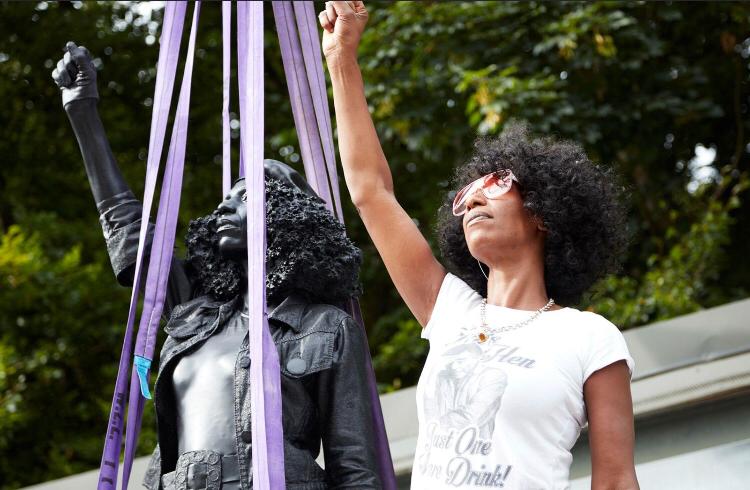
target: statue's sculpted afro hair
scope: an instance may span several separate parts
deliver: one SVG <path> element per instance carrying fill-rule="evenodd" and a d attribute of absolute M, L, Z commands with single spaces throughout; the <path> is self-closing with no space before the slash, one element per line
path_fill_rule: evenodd
<path fill-rule="evenodd" d="M 358 273 L 361 262 L 361 252 L 347 237 L 343 225 L 330 213 L 319 199 L 308 195 L 297 188 L 272 178 L 266 178 L 266 214 L 267 236 L 266 267 L 266 292 L 269 303 L 278 303 L 292 291 L 305 294 L 313 301 L 337 305 L 360 293 Z M 221 300 L 228 300 L 240 294 L 242 277 L 240 265 L 224 258 L 218 252 L 218 237 L 216 233 L 218 213 L 214 213 L 191 221 L 186 239 L 188 252 L 187 259 L 200 291 Z"/>

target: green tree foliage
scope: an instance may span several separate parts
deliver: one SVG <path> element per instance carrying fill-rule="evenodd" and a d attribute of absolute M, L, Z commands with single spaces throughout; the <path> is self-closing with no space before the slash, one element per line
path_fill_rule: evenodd
<path fill-rule="evenodd" d="M 360 58 L 372 112 L 394 174 L 397 196 L 431 241 L 436 212 L 455 165 L 465 159 L 477 134 L 496 134 L 509 119 L 527 120 L 535 130 L 581 141 L 595 160 L 618 169 L 629 194 L 633 243 L 621 274 L 607 278 L 580 306 L 603 313 L 624 329 L 747 296 L 750 285 L 750 264 L 745 260 L 750 213 L 747 200 L 750 7 L 741 3 L 617 3 L 396 2 L 374 3 Z M 86 45 L 98 59 L 101 113 L 116 157 L 136 194 L 142 193 L 161 12 L 126 2 L 3 3 L 0 7 L 0 209 L 0 488 L 13 488 L 98 466 L 130 294 L 114 284 L 79 152 L 49 75 L 67 39 Z M 188 218 L 208 213 L 220 198 L 221 37 L 219 7 L 203 5 L 196 57 L 185 179 L 179 234 L 183 236 Z M 349 234 L 365 251 L 363 307 L 379 382 L 384 391 L 411 385 L 417 380 L 428 347 L 419 338 L 420 328 L 396 294 L 353 208 L 345 207 Z M 266 154 L 301 168 L 270 8 L 266 11 Z M 146 455 L 155 441 L 152 405 L 148 403 L 139 452 Z M 712 160 L 696 158 L 697 144 L 716 154 Z"/>
<path fill-rule="evenodd" d="M 0 469 L 7 487 L 28 482 L 33 467 L 38 478 L 86 470 L 101 454 L 101 437 L 92 438 L 89 430 L 77 430 L 86 427 L 102 427 L 102 410 L 106 411 L 106 393 L 100 385 L 115 378 L 117 366 L 112 363 L 112 347 L 121 342 L 118 325 L 114 320 L 121 309 L 117 303 L 127 302 L 127 296 L 101 280 L 106 277 L 101 263 L 82 263 L 82 245 L 76 245 L 67 250 L 48 250 L 39 232 L 26 232 L 18 225 L 11 225 L 0 242 L 0 309 L 3 321 L 0 333 Z M 42 229 L 59 227 L 52 218 L 38 221 Z M 99 294 L 90 293 L 93 288 L 99 288 Z M 113 300 L 103 301 L 108 296 Z"/>

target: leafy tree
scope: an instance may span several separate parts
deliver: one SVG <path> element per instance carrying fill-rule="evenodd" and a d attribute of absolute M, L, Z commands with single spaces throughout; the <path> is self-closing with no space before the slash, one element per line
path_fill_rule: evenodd
<path fill-rule="evenodd" d="M 595 160 L 618 169 L 630 196 L 633 243 L 622 273 L 606 279 L 579 307 L 601 311 L 624 329 L 743 297 L 750 287 L 750 266 L 745 259 L 750 213 L 747 201 L 750 7 L 741 3 L 622 3 L 397 2 L 369 4 L 372 14 L 360 56 L 372 112 L 394 173 L 397 196 L 428 237 L 454 165 L 466 157 L 477 134 L 496 134 L 510 118 L 527 120 L 535 130 L 581 141 Z M 142 189 L 162 10 L 126 2 L 1 3 L 0 9 L 0 135 L 0 407 L 0 488 L 13 488 L 98 466 L 129 295 L 114 284 L 79 152 L 49 75 L 67 39 L 84 44 L 98 57 L 101 113 L 117 159 L 137 195 Z M 207 2 L 202 9 L 192 95 L 185 182 L 179 232 L 183 236 L 188 219 L 209 212 L 220 198 L 221 26 L 218 7 Z M 351 205 L 344 210 L 350 235 L 365 251 L 363 308 L 379 381 L 384 391 L 411 385 L 417 380 L 428 346 L 418 339 L 420 328 L 397 295 Z M 271 12 L 266 10 L 266 154 L 301 168 Z M 146 454 L 154 444 L 152 404 L 148 404 L 139 453 Z M 714 160 L 695 158 L 698 143 L 710 154 L 715 151 Z"/>
<path fill-rule="evenodd" d="M 11 486 L 28 482 L 29 468 L 39 469 L 41 478 L 88 469 L 101 455 L 101 437 L 93 438 L 89 430 L 76 430 L 80 427 L 102 427 L 102 410 L 107 411 L 104 386 L 111 385 L 118 369 L 111 361 L 112 347 L 121 341 L 119 330 L 112 323 L 127 298 L 113 287 L 103 282 L 102 263 L 82 263 L 82 247 L 78 244 L 57 256 L 46 251 L 38 232 L 25 233 L 19 225 L 11 225 L 0 243 L 0 283 L 4 291 L 0 296 L 3 326 L 0 336 L 0 406 L 0 473 L 7 479 L 3 484 Z M 49 216 L 37 222 L 45 229 L 61 227 Z M 91 294 L 88 290 L 98 282 L 102 295 Z M 114 301 L 102 301 L 108 292 Z M 50 474 L 43 473 L 45 467 L 50 468 Z"/>

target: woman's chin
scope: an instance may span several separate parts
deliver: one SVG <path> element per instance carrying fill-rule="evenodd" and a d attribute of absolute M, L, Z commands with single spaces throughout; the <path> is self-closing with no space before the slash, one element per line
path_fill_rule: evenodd
<path fill-rule="evenodd" d="M 497 237 L 488 231 L 490 230 L 478 228 L 475 229 L 470 229 L 465 231 L 465 239 L 470 252 L 474 257 L 481 256 L 483 249 L 491 248 L 496 245 Z"/>

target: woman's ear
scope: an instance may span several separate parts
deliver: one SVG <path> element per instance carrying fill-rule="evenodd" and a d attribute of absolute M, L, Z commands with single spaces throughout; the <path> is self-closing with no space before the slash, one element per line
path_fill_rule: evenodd
<path fill-rule="evenodd" d="M 548 231 L 548 229 L 544 224 L 544 223 L 543 219 L 538 216 L 534 215 L 532 215 L 532 220 L 536 226 L 539 231 L 546 232 Z"/>
<path fill-rule="evenodd" d="M 526 210 L 527 216 L 530 221 L 539 231 L 543 232 L 547 232 L 548 228 L 545 226 L 544 221 L 540 216 L 536 214 L 531 210 L 528 207 L 524 206 L 525 210 Z"/>

